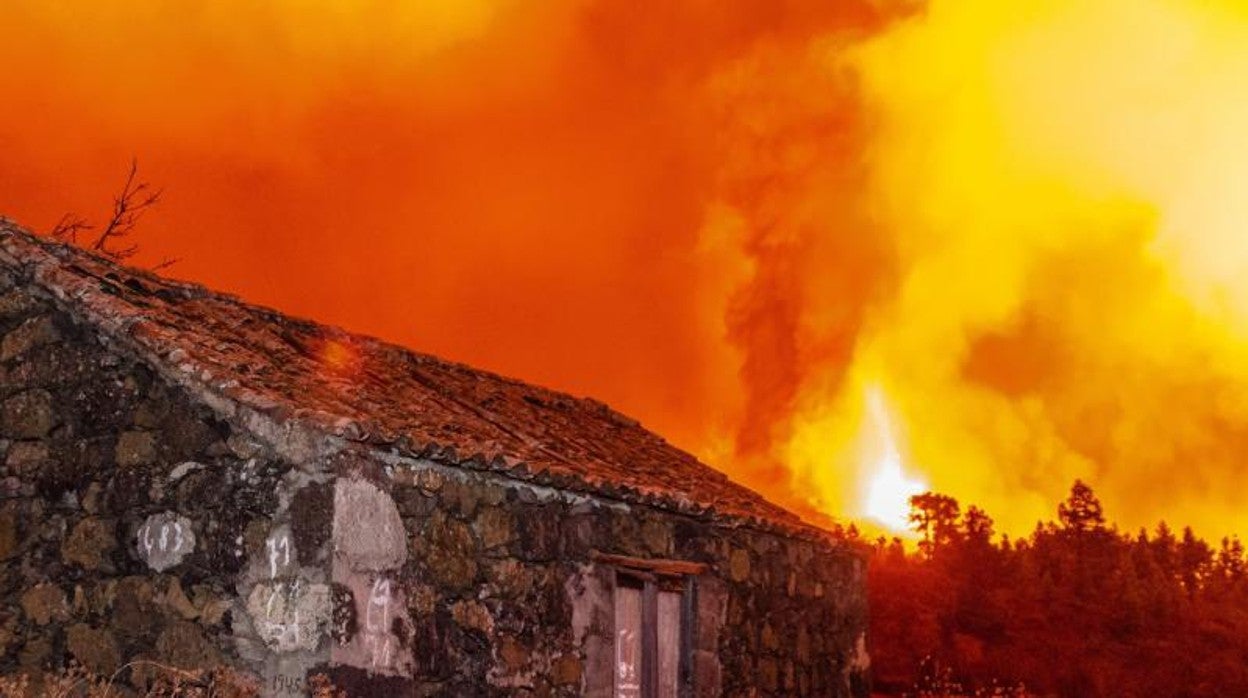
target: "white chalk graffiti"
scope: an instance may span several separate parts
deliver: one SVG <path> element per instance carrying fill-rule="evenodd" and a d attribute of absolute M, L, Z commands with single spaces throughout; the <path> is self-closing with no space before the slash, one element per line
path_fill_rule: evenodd
<path fill-rule="evenodd" d="M 251 615 L 258 634 L 270 647 L 280 652 L 287 652 L 302 649 L 315 649 L 324 630 L 329 625 L 331 617 L 331 602 L 329 589 L 325 584 L 307 583 L 300 579 L 289 582 L 261 583 L 254 588 L 248 600 L 248 610 Z"/>
<path fill-rule="evenodd" d="M 390 668 L 392 650 L 391 639 L 389 636 L 379 635 L 365 635 L 364 642 L 372 657 L 371 666 L 373 670 L 378 670 Z"/>
<path fill-rule="evenodd" d="M 279 570 L 280 561 L 280 569 L 284 569 L 290 565 L 291 557 L 291 547 L 289 536 L 283 532 L 270 537 L 266 540 L 270 573 L 270 578 L 276 578 Z"/>
<path fill-rule="evenodd" d="M 368 601 L 368 606 L 366 614 L 366 627 L 371 631 L 381 631 L 388 630 L 391 595 L 390 590 L 390 581 L 384 578 L 379 578 L 374 581 Z"/>
<path fill-rule="evenodd" d="M 165 512 L 150 516 L 137 532 L 138 551 L 142 559 L 154 570 L 163 571 L 178 564 L 194 550 L 196 540 L 188 520 L 171 512 Z"/>
<path fill-rule="evenodd" d="M 377 669 L 390 668 L 392 655 L 392 636 L 390 632 L 390 605 L 392 600 L 390 580 L 383 578 L 379 578 L 374 581 L 366 603 L 365 616 L 364 643 L 370 652 L 372 668 Z"/>
<path fill-rule="evenodd" d="M 296 601 L 301 585 L 301 580 L 296 580 L 290 585 L 289 594 L 284 595 L 286 585 L 280 583 L 274 586 L 266 603 L 266 627 L 262 633 L 266 636 L 272 638 L 274 643 L 283 646 L 298 646 L 301 629 L 301 610 Z M 274 613 L 275 602 L 281 601 L 279 608 L 281 612 L 277 614 Z"/>
<path fill-rule="evenodd" d="M 164 553 L 179 552 L 182 548 L 184 542 L 183 529 L 179 522 L 161 524 L 158 539 L 153 541 L 151 526 L 144 527 L 142 538 L 145 552 L 150 556 L 154 550 Z M 170 547 L 170 533 L 172 529 L 173 536 L 172 547 Z"/>

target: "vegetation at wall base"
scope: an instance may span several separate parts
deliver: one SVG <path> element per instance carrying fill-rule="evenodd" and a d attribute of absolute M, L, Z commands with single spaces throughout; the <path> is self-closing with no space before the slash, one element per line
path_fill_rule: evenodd
<path fill-rule="evenodd" d="M 0 677 L 0 698 L 152 698 L 255 698 L 263 694 L 259 680 L 228 666 L 221 666 L 208 670 L 187 670 L 156 662 L 140 660 L 128 663 L 109 676 L 95 674 L 76 663 L 55 672 L 21 673 Z M 325 674 L 316 674 L 308 678 L 307 695 L 313 698 L 346 698 L 345 693 L 334 686 Z"/>

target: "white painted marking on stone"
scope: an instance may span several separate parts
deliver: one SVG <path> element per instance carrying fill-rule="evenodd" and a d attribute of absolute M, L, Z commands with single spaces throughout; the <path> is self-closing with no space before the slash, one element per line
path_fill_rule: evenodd
<path fill-rule="evenodd" d="M 250 594 L 247 605 L 258 633 L 268 646 L 278 652 L 289 652 L 315 649 L 332 618 L 332 602 L 328 585 L 314 583 L 305 586 L 303 579 L 291 582 L 262 583 L 256 586 Z"/>
<path fill-rule="evenodd" d="M 368 602 L 367 621 L 367 627 L 371 630 L 386 629 L 388 626 L 389 606 L 391 598 L 390 591 L 390 581 L 384 578 L 379 578 L 374 581 Z M 376 622 L 377 614 L 380 614 L 381 622 Z"/>
<path fill-rule="evenodd" d="M 193 552 L 196 540 L 189 520 L 172 512 L 165 512 L 149 516 L 137 533 L 137 545 L 140 556 L 149 567 L 159 572 L 177 565 L 188 555 Z"/>
<path fill-rule="evenodd" d="M 266 539 L 270 572 L 270 578 L 276 578 L 279 570 L 279 561 L 282 568 L 290 566 L 291 548 L 289 537 L 284 531 Z"/>
<path fill-rule="evenodd" d="M 266 604 L 265 616 L 271 618 L 273 615 L 273 608 L 276 600 L 282 589 L 282 585 L 280 584 L 274 586 Z"/>
<path fill-rule="evenodd" d="M 374 671 L 392 669 L 394 657 L 394 639 L 391 632 L 391 605 L 393 601 L 392 583 L 388 578 L 378 577 L 372 582 L 364 609 L 364 627 L 361 633 L 362 644 L 366 651 L 369 664 Z"/>

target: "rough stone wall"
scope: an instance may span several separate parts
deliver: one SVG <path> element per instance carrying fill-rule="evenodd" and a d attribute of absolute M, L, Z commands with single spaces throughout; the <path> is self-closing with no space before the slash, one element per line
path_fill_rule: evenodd
<path fill-rule="evenodd" d="M 240 608 L 237 581 L 249 563 L 250 551 L 262 548 L 290 466 L 266 455 L 258 445 L 220 421 L 138 363 L 106 349 L 96 335 L 0 275 L 0 673 L 61 667 L 71 658 L 106 676 L 127 662 L 147 658 L 190 669 L 238 662 Z M 134 676 L 142 684 L 144 670 Z"/>
<path fill-rule="evenodd" d="M 496 480 L 479 474 L 418 461 L 391 469 L 392 494 L 406 529 L 411 553 L 393 581 L 404 590 L 410 627 L 411 673 L 417 695 L 610 695 L 612 611 L 607 573 L 592 558 L 593 552 L 706 563 L 710 570 L 697 581 L 696 687 L 703 696 L 866 696 L 866 608 L 862 559 L 847 551 L 742 528 L 722 528 L 684 516 Z M 346 671 L 335 677 L 363 693 L 373 688 L 362 673 Z"/>
<path fill-rule="evenodd" d="M 359 459 L 347 457 L 338 443 L 278 442 L 222 420 L 201 402 L 97 334 L 0 274 L 0 674 L 60 669 L 72 660 L 105 677 L 129 663 L 147 660 L 185 669 L 209 669 L 225 664 L 258 678 L 266 695 L 305 695 L 305 677 L 329 664 L 332 652 L 355 643 L 357 607 L 369 599 L 347 585 L 355 579 L 345 572 L 341 583 L 332 575 L 337 490 L 350 489 L 333 472 L 360 472 Z M 375 554 L 377 537 L 358 535 L 340 548 L 358 560 Z M 119 677 L 141 688 L 156 670 L 141 666 Z M 284 451 L 301 454 L 297 464 L 278 454 Z"/>

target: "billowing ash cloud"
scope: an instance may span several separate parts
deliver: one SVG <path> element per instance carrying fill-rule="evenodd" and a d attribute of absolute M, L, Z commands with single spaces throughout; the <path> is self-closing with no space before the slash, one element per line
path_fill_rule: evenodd
<path fill-rule="evenodd" d="M 935 0 L 928 6 L 807 0 L 665 3 L 645 8 L 619 0 L 388 2 L 219 2 L 195 10 L 154 0 L 68 9 L 35 0 L 10 0 L 0 10 L 6 31 L 0 75 L 0 211 L 45 230 L 67 210 L 99 219 L 132 154 L 166 199 L 143 225 L 143 260 L 180 257 L 174 272 L 281 308 L 557 387 L 601 397 L 776 499 L 807 512 L 860 515 L 879 451 L 864 411 L 868 393 L 887 400 L 907 473 L 996 514 L 1007 531 L 1023 531 L 1049 511 L 1075 476 L 1091 481 L 1118 520 L 1137 526 L 1164 516 L 1214 533 L 1242 528 L 1239 476 L 1245 439 L 1248 300 L 1239 193 L 1248 33 L 1242 12 L 1205 3 L 1061 1 L 1024 11 L 984 0 Z"/>

